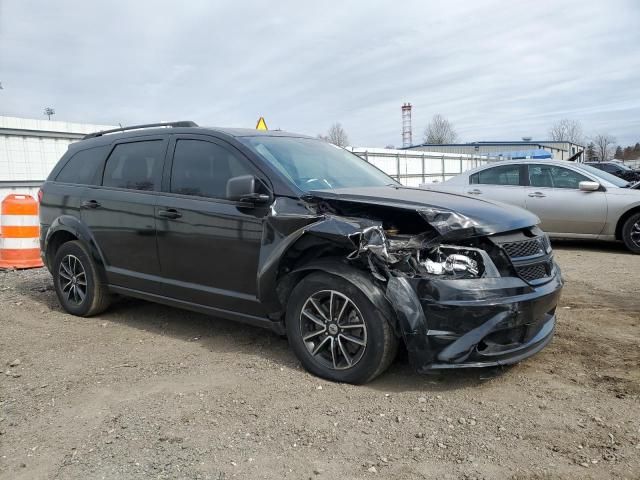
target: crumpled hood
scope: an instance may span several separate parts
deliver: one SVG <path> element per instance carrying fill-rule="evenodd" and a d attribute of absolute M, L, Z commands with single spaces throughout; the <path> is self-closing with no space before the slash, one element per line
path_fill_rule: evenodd
<path fill-rule="evenodd" d="M 458 230 L 472 230 L 476 234 L 489 235 L 533 226 L 540 222 L 537 216 L 524 209 L 499 202 L 473 198 L 462 195 L 408 187 L 383 186 L 379 187 L 363 187 L 313 191 L 309 193 L 318 198 L 385 206 L 416 211 L 443 236 Z"/>

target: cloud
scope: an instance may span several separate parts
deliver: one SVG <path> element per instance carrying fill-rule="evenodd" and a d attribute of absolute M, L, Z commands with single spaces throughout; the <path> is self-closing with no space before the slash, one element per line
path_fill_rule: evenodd
<path fill-rule="evenodd" d="M 640 29 L 640 4 L 634 1 L 539 1 L 533 2 L 463 1 L 277 2 L 97 2 L 73 1 L 41 2 L 26 0 L 0 4 L 0 114 L 39 117 L 44 106 L 55 106 L 58 119 L 94 123 L 128 124 L 173 119 L 192 119 L 204 125 L 253 127 L 261 114 L 270 126 L 313 135 L 326 131 L 333 122 L 341 121 L 354 144 L 371 146 L 400 145 L 400 105 L 409 100 L 414 106 L 414 142 L 420 141 L 424 127 L 435 112 L 450 118 L 465 141 L 518 139 L 522 136 L 545 137 L 551 124 L 564 116 L 581 120 L 586 132 L 605 131 L 617 136 L 622 144 L 639 141 L 640 95 Z"/>

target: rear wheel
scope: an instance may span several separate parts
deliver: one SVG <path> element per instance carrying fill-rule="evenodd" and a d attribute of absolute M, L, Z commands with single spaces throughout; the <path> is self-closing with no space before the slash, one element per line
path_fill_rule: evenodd
<path fill-rule="evenodd" d="M 303 279 L 291 293 L 286 318 L 288 339 L 291 345 L 304 367 L 313 374 L 331 380 L 350 383 L 366 383 L 382 373 L 394 359 L 397 350 L 398 342 L 388 323 L 362 291 L 343 278 L 319 272 L 311 274 Z"/>
<path fill-rule="evenodd" d="M 110 298 L 106 285 L 102 284 L 97 274 L 96 266 L 83 245 L 78 241 L 70 241 L 62 245 L 56 253 L 52 270 L 54 281 L 54 286 L 59 300 L 63 308 L 69 313 L 79 316 L 88 317 L 102 312 L 109 306 Z"/>
<path fill-rule="evenodd" d="M 628 218 L 625 223 L 622 230 L 622 239 L 629 250 L 634 253 L 640 254 L 640 213 L 636 213 Z"/>

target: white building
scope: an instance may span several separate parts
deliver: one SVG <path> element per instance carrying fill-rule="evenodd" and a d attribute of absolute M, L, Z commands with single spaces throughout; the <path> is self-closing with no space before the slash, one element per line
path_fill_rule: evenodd
<path fill-rule="evenodd" d="M 82 138 L 85 134 L 101 130 L 116 128 L 112 126 L 72 123 L 59 121 L 34 119 L 0 116 L 0 200 L 9 193 L 27 193 L 35 196 L 39 185 L 44 181 L 55 164 L 66 151 L 69 144 Z"/>

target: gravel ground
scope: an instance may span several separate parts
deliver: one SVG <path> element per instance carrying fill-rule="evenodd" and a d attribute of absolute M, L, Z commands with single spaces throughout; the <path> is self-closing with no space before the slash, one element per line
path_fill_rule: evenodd
<path fill-rule="evenodd" d="M 98 317 L 83 319 L 64 314 L 57 303 L 49 274 L 44 269 L 0 273 L 0 479 L 41 478 L 78 479 L 201 478 L 293 479 L 376 478 L 428 479 L 517 478 L 640 478 L 640 257 L 626 253 L 620 246 L 597 243 L 555 242 L 555 248 L 567 282 L 559 310 L 559 324 L 555 340 L 540 354 L 509 369 L 464 371 L 425 376 L 414 374 L 401 354 L 388 372 L 367 386 L 336 385 L 313 377 L 302 370 L 284 339 L 259 329 L 135 300 L 123 300 Z"/>

